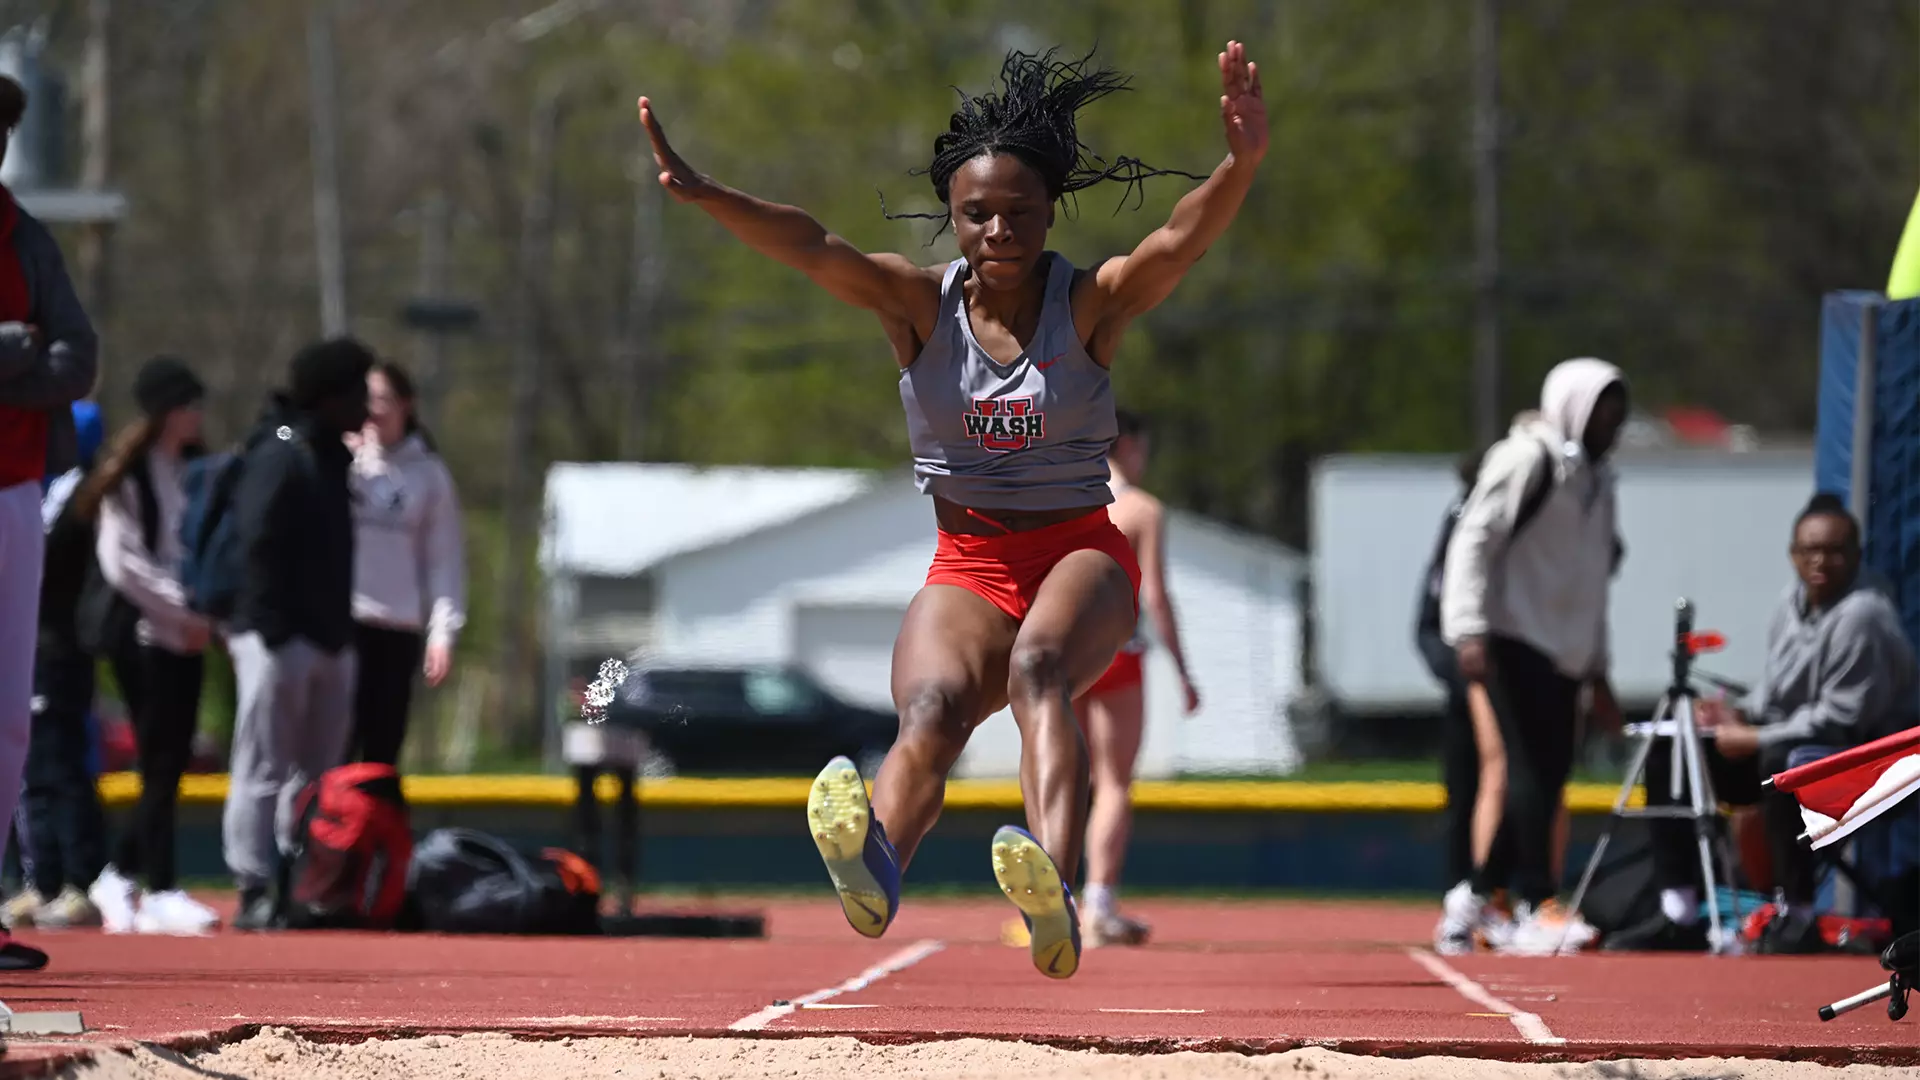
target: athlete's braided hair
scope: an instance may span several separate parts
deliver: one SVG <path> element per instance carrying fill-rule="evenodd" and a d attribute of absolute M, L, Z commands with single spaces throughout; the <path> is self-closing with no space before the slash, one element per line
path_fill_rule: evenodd
<path fill-rule="evenodd" d="M 1075 113 L 1088 102 L 1127 88 L 1130 78 L 1105 68 L 1087 70 L 1092 53 L 1077 61 L 1060 60 L 1056 47 L 1039 56 L 1016 50 L 1007 54 L 1000 72 L 1001 92 L 970 96 L 960 90 L 961 105 L 950 117 L 949 129 L 935 138 L 933 163 L 912 175 L 929 175 L 939 202 L 949 204 L 951 179 L 964 164 L 981 155 L 1004 152 L 1017 156 L 1040 175 L 1051 200 L 1059 200 L 1111 178 L 1125 181 L 1128 191 L 1138 191 L 1148 177 L 1173 174 L 1200 181 L 1208 178 L 1179 170 L 1150 168 L 1138 159 L 1124 156 L 1109 164 L 1079 141 Z M 950 213 L 888 213 L 882 196 L 882 213 L 890 219 L 911 218 L 950 220 Z"/>

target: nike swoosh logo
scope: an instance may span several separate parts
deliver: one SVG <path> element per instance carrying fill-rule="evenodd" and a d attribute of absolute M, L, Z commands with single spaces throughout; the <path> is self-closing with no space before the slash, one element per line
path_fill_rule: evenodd
<path fill-rule="evenodd" d="M 872 918 L 873 922 L 877 925 L 881 924 L 884 920 L 884 916 L 857 899 L 853 899 L 853 903 Z"/>
<path fill-rule="evenodd" d="M 1054 951 L 1049 962 L 1048 969 L 1048 974 L 1057 974 L 1060 960 L 1064 946 Z"/>
<path fill-rule="evenodd" d="M 1062 360 L 1067 355 L 1063 353 L 1055 356 L 1050 360 L 1042 362 L 1035 362 L 1034 366 L 1037 370 L 1044 371 L 1050 368 Z"/>

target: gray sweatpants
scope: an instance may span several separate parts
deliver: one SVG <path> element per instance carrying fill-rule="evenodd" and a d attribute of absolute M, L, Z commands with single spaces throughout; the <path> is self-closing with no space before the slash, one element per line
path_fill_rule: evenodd
<path fill-rule="evenodd" d="M 25 781 L 25 768 L 32 724 L 33 677 L 38 637 L 38 611 L 45 543 L 41 513 L 40 485 L 29 480 L 0 490 L 0 861 L 4 861 L 10 824 L 15 820 Z"/>
<path fill-rule="evenodd" d="M 225 862 L 241 888 L 264 887 L 276 876 L 279 854 L 290 846 L 295 823 L 293 808 L 298 793 L 309 781 L 344 761 L 351 737 L 356 657 L 351 645 L 331 655 L 298 636 L 271 650 L 257 633 L 242 633 L 228 640 L 237 684 L 237 714 L 232 743 L 229 790 L 222 823 Z"/>

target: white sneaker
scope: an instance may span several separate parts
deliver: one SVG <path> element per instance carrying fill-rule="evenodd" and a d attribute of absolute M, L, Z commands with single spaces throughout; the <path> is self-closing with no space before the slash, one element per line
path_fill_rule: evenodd
<path fill-rule="evenodd" d="M 1517 955 L 1570 955 L 1588 947 L 1598 936 L 1597 930 L 1576 914 L 1566 912 L 1557 901 L 1549 900 L 1535 909 L 1526 904 L 1516 905 L 1514 933 L 1501 951 Z"/>
<path fill-rule="evenodd" d="M 1150 936 L 1150 926 L 1140 921 L 1120 914 L 1116 911 L 1109 910 L 1090 914 L 1082 918 L 1082 937 L 1086 947 L 1099 947 L 1109 945 L 1139 946 L 1145 944 Z"/>
<path fill-rule="evenodd" d="M 102 928 L 107 934 L 130 933 L 134 928 L 136 909 L 136 889 L 132 881 L 123 876 L 113 866 L 107 866 L 88 889 L 87 897 L 100 914 Z"/>
<path fill-rule="evenodd" d="M 182 890 L 170 890 L 143 896 L 133 922 L 133 928 L 136 933 L 184 936 L 200 936 L 208 934 L 220 921 L 218 915 L 210 908 L 194 900 Z"/>
<path fill-rule="evenodd" d="M 1443 914 L 1435 930 L 1434 947 L 1436 953 L 1443 955 L 1461 955 L 1473 952 L 1478 944 L 1490 949 L 1500 949 L 1513 937 L 1514 923 L 1493 901 L 1491 897 L 1475 894 L 1469 882 L 1462 881 L 1449 890 L 1443 901 Z"/>

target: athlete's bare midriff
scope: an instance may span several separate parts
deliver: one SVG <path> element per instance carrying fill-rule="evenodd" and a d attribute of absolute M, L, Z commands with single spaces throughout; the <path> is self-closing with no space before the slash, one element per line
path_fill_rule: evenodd
<path fill-rule="evenodd" d="M 1028 532 L 1078 518 L 1100 509 L 1104 504 L 1090 504 L 1083 507 L 1044 511 L 1020 511 L 993 509 L 974 510 L 936 496 L 932 499 L 939 528 L 949 533 L 961 535 L 992 536 Z"/>

